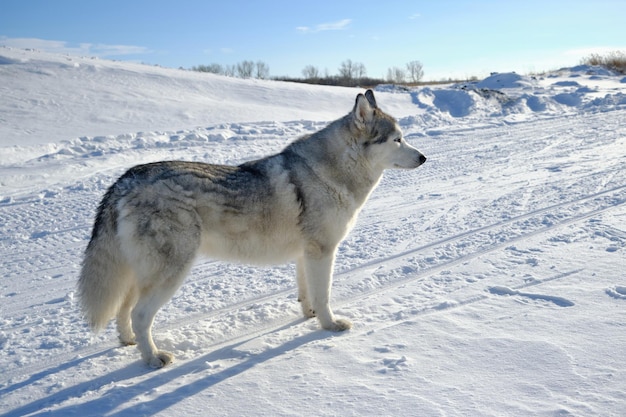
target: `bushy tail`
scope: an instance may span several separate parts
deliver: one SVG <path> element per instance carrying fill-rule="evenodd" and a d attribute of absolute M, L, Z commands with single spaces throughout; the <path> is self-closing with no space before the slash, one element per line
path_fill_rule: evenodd
<path fill-rule="evenodd" d="M 120 250 L 120 244 L 115 229 L 116 223 L 114 216 L 104 202 L 100 207 L 96 220 L 91 240 L 86 250 L 78 283 L 78 291 L 81 307 L 86 320 L 93 330 L 97 331 L 105 327 L 112 318 L 116 315 L 130 288 L 132 278 L 131 271 Z"/>

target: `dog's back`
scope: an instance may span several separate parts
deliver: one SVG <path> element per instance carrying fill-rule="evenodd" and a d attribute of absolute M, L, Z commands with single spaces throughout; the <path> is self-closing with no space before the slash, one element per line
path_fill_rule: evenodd
<path fill-rule="evenodd" d="M 151 279 L 151 270 L 175 266 L 183 268 L 201 252 L 215 259 L 242 261 L 260 264 L 285 262 L 293 258 L 302 245 L 298 226 L 301 207 L 298 194 L 283 163 L 284 159 L 277 155 L 237 167 L 178 161 L 168 161 L 136 166 L 130 169 L 109 188 L 99 206 L 91 238 L 86 251 L 78 284 L 81 304 L 88 323 L 96 330 L 102 328 L 120 309 L 127 294 L 142 287 L 142 279 Z"/>

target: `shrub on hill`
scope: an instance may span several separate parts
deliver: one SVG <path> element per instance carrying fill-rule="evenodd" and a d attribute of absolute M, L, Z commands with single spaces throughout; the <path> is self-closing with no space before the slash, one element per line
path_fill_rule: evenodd
<path fill-rule="evenodd" d="M 622 51 L 613 51 L 603 55 L 598 53 L 594 53 L 582 59 L 581 63 L 585 65 L 597 66 L 601 66 L 608 69 L 622 74 L 626 74 L 626 53 Z"/>

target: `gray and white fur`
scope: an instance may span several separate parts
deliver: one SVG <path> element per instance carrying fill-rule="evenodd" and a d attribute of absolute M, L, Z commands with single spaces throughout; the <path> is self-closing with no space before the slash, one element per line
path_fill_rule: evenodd
<path fill-rule="evenodd" d="M 159 368 L 173 361 L 173 354 L 157 349 L 152 337 L 151 329 L 155 315 L 181 285 L 197 256 L 204 255 L 218 259 L 259 264 L 296 262 L 298 294 L 304 316 L 317 317 L 324 330 L 341 331 L 351 328 L 350 321 L 335 317 L 329 305 L 333 266 L 337 247 L 352 227 L 361 208 L 387 168 L 413 169 L 424 163 L 427 158 L 406 142 L 396 121 L 378 108 L 372 91 L 368 90 L 365 95 L 359 94 L 352 112 L 315 133 L 295 140 L 280 153 L 236 166 L 217 165 L 195 162 L 167 161 L 135 166 L 122 175 L 107 191 L 99 206 L 90 242 L 86 249 L 78 286 L 82 309 L 89 324 L 95 331 L 104 327 L 115 316 L 120 339 L 124 345 L 137 344 L 143 358 L 150 366 Z"/>

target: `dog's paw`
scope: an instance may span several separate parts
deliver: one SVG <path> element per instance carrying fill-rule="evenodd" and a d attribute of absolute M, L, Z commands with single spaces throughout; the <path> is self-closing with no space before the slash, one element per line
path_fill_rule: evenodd
<path fill-rule="evenodd" d="M 303 315 L 307 318 L 312 318 L 316 317 L 316 314 L 314 310 L 309 307 L 305 307 L 303 304 L 302 309 Z"/>
<path fill-rule="evenodd" d="M 323 326 L 325 330 L 327 330 L 335 332 L 339 332 L 343 331 L 348 330 L 352 327 L 352 322 L 346 319 L 336 319 L 327 326 Z"/>
<path fill-rule="evenodd" d="M 158 369 L 168 365 L 173 362 L 174 357 L 173 354 L 165 351 L 158 351 L 157 354 L 151 357 L 147 361 L 148 365 L 152 368 Z"/>
<path fill-rule="evenodd" d="M 303 314 L 306 318 L 311 318 L 316 317 L 316 313 L 315 312 L 310 305 L 308 301 L 304 300 L 304 301 L 299 299 L 298 301 L 301 303 L 301 306 Z"/>

